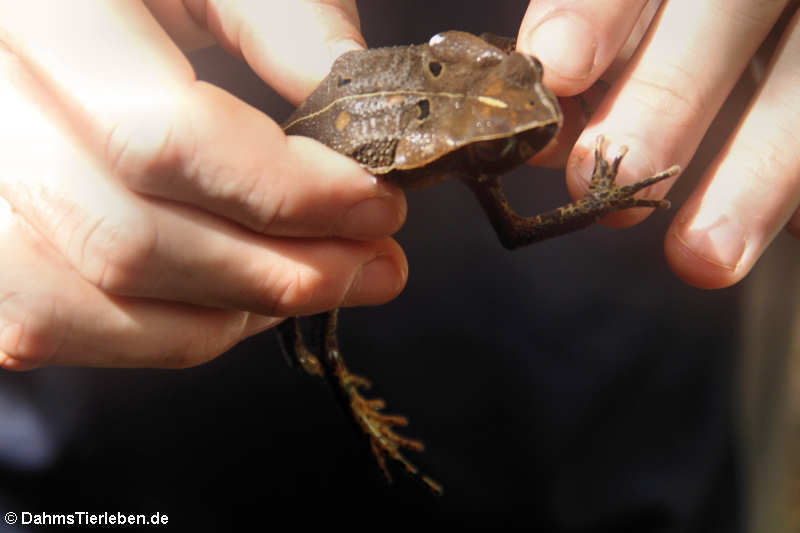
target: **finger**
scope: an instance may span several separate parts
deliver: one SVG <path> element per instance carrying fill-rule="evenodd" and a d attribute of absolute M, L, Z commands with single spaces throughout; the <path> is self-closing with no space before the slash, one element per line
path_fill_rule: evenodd
<path fill-rule="evenodd" d="M 518 40 L 518 48 L 522 51 L 536 56 L 544 65 L 545 83 L 559 96 L 571 96 L 585 91 L 605 72 L 629 37 L 648 0 L 608 0 L 600 3 L 595 0 L 542 0 L 530 3 L 522 22 Z"/>
<path fill-rule="evenodd" d="M 366 47 L 360 32 L 358 12 L 354 0 L 275 0 L 267 3 L 262 0 L 240 0 L 236 2 L 210 0 L 188 4 L 197 18 L 203 18 L 216 38 L 231 51 L 242 56 L 257 74 L 291 102 L 298 103 L 308 95 L 328 72 L 334 60 L 344 52 Z"/>
<path fill-rule="evenodd" d="M 156 199 L 143 199 L 112 181 L 88 159 L 82 159 L 68 145 L 59 151 L 50 151 L 45 159 L 21 161 L 15 166 L 14 182 L 0 184 L 0 191 L 41 234 L 49 236 L 53 244 L 85 278 L 103 290 L 116 294 L 158 298 L 203 305 L 229 307 L 280 316 L 317 312 L 344 305 L 365 305 L 382 303 L 397 295 L 405 282 L 407 268 L 404 255 L 398 245 L 390 239 L 367 241 L 275 238 L 261 235 L 207 213 Z M 54 176 L 50 183 L 36 182 L 39 174 Z M 48 145 L 39 128 L 38 151 Z M 62 182 L 61 176 L 72 178 Z"/>
<path fill-rule="evenodd" d="M 52 3 L 45 0 L 32 0 L 22 5 L 0 4 L 0 23 L 4 43 L 9 51 L 23 60 L 64 106 L 66 111 L 77 116 L 72 118 L 90 118 L 96 130 L 76 131 L 85 140 L 98 135 L 100 143 L 124 115 L 155 107 L 165 108 L 194 78 L 193 68 L 141 2 L 94 2 L 90 0 L 78 0 L 68 3 Z"/>
<path fill-rule="evenodd" d="M 733 0 L 725 3 L 707 2 L 665 2 L 653 22 L 650 34 L 610 92 L 583 133 L 567 168 L 569 189 L 574 196 L 582 196 L 588 186 L 586 179 L 590 176 L 593 164 L 590 147 L 599 133 L 606 135 L 616 147 L 626 145 L 631 149 L 620 169 L 619 182 L 630 183 L 676 164 L 685 168 L 712 120 L 750 58 L 780 13 L 780 3 L 755 3 L 748 0 Z M 607 221 L 614 225 L 629 225 L 642 219 L 651 211 L 637 209 L 617 213 Z M 667 181 L 646 190 L 642 197 L 661 198 L 672 182 Z"/>
<path fill-rule="evenodd" d="M 137 191 L 198 206 L 262 232 L 286 236 L 338 236 L 350 238 L 379 238 L 395 232 L 405 216 L 405 201 L 400 190 L 377 181 L 354 162 L 318 144 L 302 140 L 287 140 L 278 127 L 260 112 L 220 90 L 194 80 L 190 65 L 145 9 L 136 3 L 77 2 L 49 4 L 46 24 L 39 24 L 38 15 L 29 13 L 39 2 L 32 2 L 19 9 L 0 10 L 0 21 L 6 14 L 11 48 L 55 98 L 76 135 L 129 186 Z M 59 17 L 58 10 L 70 10 Z"/>
<path fill-rule="evenodd" d="M 606 90 L 603 83 L 596 83 L 590 90 L 579 97 L 571 97 L 559 98 L 559 104 L 562 114 L 562 125 L 555 139 L 535 155 L 527 162 L 535 166 L 563 169 L 565 167 L 573 147 L 587 123 L 588 118 L 587 101 L 582 96 L 589 94 L 605 94 Z"/>
<path fill-rule="evenodd" d="M 800 84 L 800 11 L 790 23 L 756 99 L 738 126 L 733 136 L 706 173 L 701 183 L 677 215 L 667 234 L 665 249 L 670 264 L 677 275 L 692 285 L 705 288 L 717 288 L 731 285 L 744 277 L 780 229 L 784 227 L 800 202 L 800 136 L 800 93 L 797 89 Z"/>
<path fill-rule="evenodd" d="M 106 169 L 65 135 L 52 118 L 41 111 L 49 107 L 45 101 L 30 102 L 29 98 L 46 98 L 33 90 L 21 92 L 15 84 L 30 87 L 23 79 L 24 69 L 14 68 L 10 55 L 0 53 L 0 65 L 8 75 L 0 80 L 0 98 L 9 120 L 0 123 L 0 153 L 5 172 L 0 176 L 0 193 L 42 235 L 50 242 L 84 278 L 105 291 L 120 294 L 156 297 L 203 305 L 224 306 L 282 315 L 316 312 L 342 305 L 381 304 L 398 293 L 405 281 L 407 267 L 401 250 L 391 239 L 361 242 L 340 240 L 288 239 L 266 237 L 202 211 L 161 200 L 143 198 L 110 178 Z"/>
<path fill-rule="evenodd" d="M 245 337 L 277 323 L 277 319 L 242 312 L 203 308 L 148 300 L 108 297 L 80 277 L 49 244 L 0 198 L 0 253 L 5 258 L 0 291 L 0 366 L 9 370 L 25 370 L 45 365 L 66 365 L 181 368 L 202 363 L 222 353 Z"/>
<path fill-rule="evenodd" d="M 151 238 L 115 243 L 105 236 L 110 230 L 95 228 L 81 247 L 88 278 L 104 289 L 113 293 L 165 299 L 209 306 L 244 309 L 272 316 L 304 315 L 344 306 L 381 304 L 395 297 L 405 285 L 408 267 L 402 250 L 394 240 L 359 241 L 336 239 L 302 239 L 265 237 L 201 212 L 177 206 L 161 209 L 156 204 L 143 215 L 153 229 Z M 91 267 L 85 258 L 93 258 Z"/>
<path fill-rule="evenodd" d="M 396 232 L 405 220 L 406 198 L 399 189 L 377 179 L 352 160 L 310 139 L 299 137 L 286 137 L 279 127 L 257 110 L 213 86 L 198 82 L 187 90 L 178 109 L 168 114 L 156 111 L 137 117 L 129 116 L 114 131 L 107 150 L 114 172 L 136 191 L 201 207 L 265 234 L 298 237 L 336 236 L 360 239 L 380 238 Z"/>
<path fill-rule="evenodd" d="M 181 0 L 143 0 L 143 2 L 174 42 L 184 50 L 192 50 L 205 47 L 214 44 L 215 40 L 205 25 L 204 12 L 197 3 L 185 2 Z M 197 17 L 194 15 L 202 15 Z"/>

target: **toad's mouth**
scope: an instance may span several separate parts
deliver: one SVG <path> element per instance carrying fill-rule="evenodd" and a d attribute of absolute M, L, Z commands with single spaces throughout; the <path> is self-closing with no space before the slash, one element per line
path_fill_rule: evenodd
<path fill-rule="evenodd" d="M 513 136 L 475 142 L 466 147 L 470 162 L 488 174 L 502 174 L 525 162 L 549 144 L 556 136 L 560 126 L 557 121 L 546 125 L 537 127 Z"/>

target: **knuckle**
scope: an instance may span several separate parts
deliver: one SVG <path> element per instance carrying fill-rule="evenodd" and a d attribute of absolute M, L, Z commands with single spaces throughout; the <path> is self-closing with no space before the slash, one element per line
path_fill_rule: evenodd
<path fill-rule="evenodd" d="M 238 161 L 227 163 L 211 157 L 196 148 L 186 152 L 181 163 L 181 171 L 184 178 L 193 189 L 201 192 L 202 196 L 213 201 L 215 205 L 229 213 L 239 222 L 252 229 L 264 233 L 278 222 L 286 205 L 288 191 L 292 189 L 292 184 L 283 177 L 283 170 L 265 169 L 260 160 L 250 165 Z"/>
<path fill-rule="evenodd" d="M 247 217 L 252 219 L 251 226 L 261 233 L 268 235 L 284 216 L 284 211 L 287 206 L 287 193 L 285 187 L 274 187 L 274 178 L 270 176 L 266 178 L 259 173 L 245 189 L 240 202 L 243 212 Z"/>
<path fill-rule="evenodd" d="M 704 95 L 700 89 L 698 84 L 690 72 L 678 65 L 671 65 L 667 63 L 661 63 L 657 71 L 640 73 L 631 79 L 635 89 L 636 101 L 651 114 L 658 117 L 667 117 L 680 126 L 693 123 L 711 109 L 708 105 L 710 95 Z"/>
<path fill-rule="evenodd" d="M 55 298 L 40 295 L 17 293 L 8 293 L 0 302 L 0 350 L 9 357 L 23 364 L 23 368 L 32 368 L 46 365 L 60 350 L 68 334 L 68 324 L 58 316 Z"/>
<path fill-rule="evenodd" d="M 142 273 L 150 261 L 158 241 L 157 231 L 155 223 L 150 217 L 140 214 L 133 217 L 123 217 L 117 220 L 101 219 L 88 229 L 82 241 L 80 256 L 80 271 L 83 276 L 102 290 L 112 293 L 125 293 L 137 288 Z"/>
<path fill-rule="evenodd" d="M 228 211 L 234 214 L 235 219 L 250 228 L 263 233 L 271 227 L 279 216 L 285 195 L 285 187 L 275 186 L 275 176 L 265 175 L 263 169 L 255 169 L 242 171 L 201 160 L 199 155 L 193 162 L 187 164 L 187 177 L 192 180 L 195 187 Z"/>
<path fill-rule="evenodd" d="M 285 275 L 276 281 L 269 277 L 260 281 L 260 292 L 264 295 L 265 301 L 271 302 L 270 307 L 267 314 L 273 316 L 286 316 L 319 310 L 328 306 L 334 307 L 336 302 L 327 302 L 321 301 L 321 290 L 326 284 L 321 273 L 311 268 L 298 267 L 289 275 Z"/>
<path fill-rule="evenodd" d="M 184 134 L 180 139 L 177 133 L 180 114 L 173 104 L 163 103 L 128 115 L 109 128 L 106 138 L 105 151 L 106 162 L 112 173 L 120 178 L 131 188 L 140 192 L 153 193 L 163 190 L 167 181 L 177 174 L 171 170 L 178 166 L 185 157 L 186 148 Z"/>
<path fill-rule="evenodd" d="M 774 22 L 774 14 L 786 5 L 785 0 L 753 0 L 749 2 L 740 3 L 719 1 L 717 12 L 729 18 L 730 24 L 738 26 L 745 29 L 752 27 L 758 27 L 769 28 Z"/>
<path fill-rule="evenodd" d="M 740 144 L 736 152 L 732 155 L 741 175 L 739 187 L 747 187 L 761 198 L 775 188 L 774 177 L 788 174 L 785 173 L 789 170 L 775 154 L 781 153 L 781 146 L 772 145 L 769 139 L 762 138 L 753 141 L 743 140 Z"/>
<path fill-rule="evenodd" d="M 280 206 L 275 207 L 275 191 L 283 188 L 273 186 L 274 176 L 265 177 L 263 167 L 255 165 L 243 171 L 241 161 L 227 163 L 200 147 L 208 141 L 181 99 L 159 103 L 136 114 L 129 114 L 109 128 L 105 142 L 105 158 L 111 173 L 120 178 L 129 188 L 138 192 L 171 198 L 195 197 L 199 195 L 232 212 L 237 220 L 256 230 L 272 224 Z"/>

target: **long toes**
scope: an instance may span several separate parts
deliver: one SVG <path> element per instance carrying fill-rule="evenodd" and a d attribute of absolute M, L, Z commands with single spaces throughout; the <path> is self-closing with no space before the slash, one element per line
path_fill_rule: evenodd
<path fill-rule="evenodd" d="M 665 199 L 659 200 L 639 199 L 635 199 L 632 207 L 652 207 L 656 208 L 669 209 L 671 205 L 670 201 Z"/>
<path fill-rule="evenodd" d="M 603 148 L 605 143 L 605 139 L 604 135 L 600 134 L 596 137 L 595 149 L 594 147 L 595 157 L 595 161 L 603 158 Z"/>
<path fill-rule="evenodd" d="M 388 469 L 385 458 L 387 453 L 385 449 L 381 447 L 379 441 L 375 439 L 370 439 L 370 446 L 373 454 L 379 467 L 383 473 L 388 482 L 392 484 L 392 477 Z"/>
<path fill-rule="evenodd" d="M 627 186 L 632 189 L 632 192 L 635 192 L 676 175 L 680 172 L 680 166 L 674 165 L 668 169 L 649 177 Z"/>
<path fill-rule="evenodd" d="M 367 389 L 371 388 L 372 384 L 369 380 L 363 377 L 354 374 L 350 374 L 344 378 L 345 384 L 347 386 L 354 386 L 358 388 Z"/>
<path fill-rule="evenodd" d="M 373 411 L 379 411 L 383 409 L 386 405 L 384 400 L 379 398 L 375 398 L 373 399 L 367 399 L 363 402 L 366 404 L 367 408 Z"/>
<path fill-rule="evenodd" d="M 424 444 L 421 442 L 413 439 L 409 439 L 397 436 L 396 435 L 395 439 L 398 444 L 402 447 L 408 449 L 418 452 L 424 452 Z"/>
<path fill-rule="evenodd" d="M 618 154 L 614 158 L 611 165 L 610 174 L 613 178 L 617 175 L 619 166 L 622 160 L 629 150 L 627 146 L 624 145 L 619 148 Z"/>
<path fill-rule="evenodd" d="M 397 426 L 404 427 L 408 425 L 408 421 L 407 418 L 401 415 L 387 415 L 375 412 L 368 415 L 368 418 L 381 424 L 388 427 L 393 427 Z"/>

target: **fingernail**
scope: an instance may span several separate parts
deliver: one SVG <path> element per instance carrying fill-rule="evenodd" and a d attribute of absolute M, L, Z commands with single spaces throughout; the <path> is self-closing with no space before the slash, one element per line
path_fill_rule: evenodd
<path fill-rule="evenodd" d="M 398 229 L 404 213 L 398 207 L 396 199 L 391 196 L 381 196 L 366 199 L 356 204 L 345 213 L 336 229 L 336 234 L 341 237 L 354 238 L 376 238 L 389 235 Z"/>
<path fill-rule="evenodd" d="M 342 305 L 361 305 L 383 302 L 399 293 L 405 284 L 407 273 L 404 267 L 398 264 L 396 260 L 390 254 L 382 254 L 363 265 L 355 277 Z"/>
<path fill-rule="evenodd" d="M 546 19 L 533 29 L 526 39 L 528 48 L 545 66 L 545 73 L 549 68 L 563 78 L 579 80 L 588 77 L 593 67 L 597 46 L 592 28 L 583 18 L 564 13 Z"/>
<path fill-rule="evenodd" d="M 732 271 L 738 266 L 746 247 L 746 234 L 744 226 L 736 220 L 726 215 L 722 215 L 711 223 L 703 223 L 688 217 L 679 221 L 679 227 L 675 234 L 679 241 L 693 254 L 714 265 Z"/>

